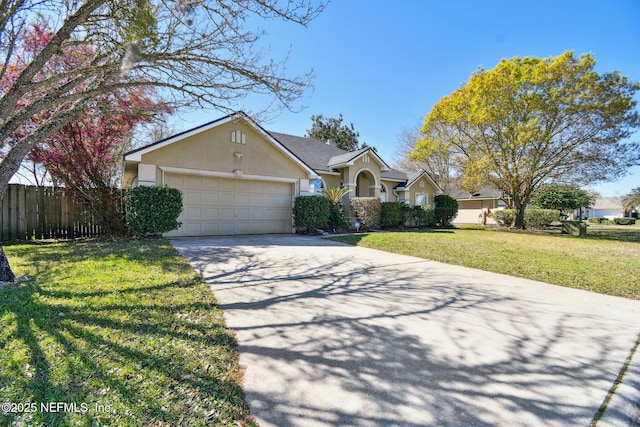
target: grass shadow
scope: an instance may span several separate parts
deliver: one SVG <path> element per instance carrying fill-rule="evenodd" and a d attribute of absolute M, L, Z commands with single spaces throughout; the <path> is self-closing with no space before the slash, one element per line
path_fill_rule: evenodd
<path fill-rule="evenodd" d="M 60 243 L 49 245 L 11 245 L 5 250 L 17 273 L 29 276 L 28 282 L 0 288 L 0 393 L 6 402 L 37 403 L 38 411 L 0 414 L 0 425 L 228 425 L 236 422 L 254 425 L 244 402 L 234 336 L 227 330 L 213 294 L 179 254 L 164 240 L 113 242 Z M 40 404 L 62 402 L 75 405 L 56 412 L 40 410 Z"/>

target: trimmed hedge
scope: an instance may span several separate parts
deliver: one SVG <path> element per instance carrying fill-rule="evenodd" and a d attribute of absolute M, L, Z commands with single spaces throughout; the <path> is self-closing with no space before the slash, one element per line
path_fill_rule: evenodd
<path fill-rule="evenodd" d="M 410 208 L 410 213 L 412 216 L 414 223 L 416 227 L 434 227 L 436 224 L 436 216 L 435 209 L 428 206 L 414 206 Z"/>
<path fill-rule="evenodd" d="M 331 202 L 326 197 L 317 195 L 315 196 L 299 196 L 295 198 L 293 211 L 294 223 L 297 232 L 313 232 L 317 229 L 327 228 L 329 224 Z"/>
<path fill-rule="evenodd" d="M 525 226 L 533 228 L 541 228 L 555 221 L 558 221 L 561 212 L 556 210 L 542 209 L 525 209 Z M 495 210 L 490 212 L 489 216 L 497 222 L 501 226 L 510 226 L 513 222 L 515 211 L 511 209 L 506 209 L 502 210 Z"/>
<path fill-rule="evenodd" d="M 553 222 L 558 221 L 561 214 L 561 212 L 557 210 L 551 209 L 525 209 L 525 223 L 526 227 L 537 228 L 541 228 Z"/>
<path fill-rule="evenodd" d="M 510 226 L 513 222 L 515 211 L 511 209 L 502 209 L 498 210 L 493 210 L 487 215 L 494 220 L 498 225 L 503 226 Z"/>
<path fill-rule="evenodd" d="M 399 202 L 381 202 L 381 228 L 398 228 L 404 226 L 405 222 L 404 209 L 403 203 Z"/>
<path fill-rule="evenodd" d="M 373 197 L 357 197 L 351 199 L 351 208 L 357 221 L 360 221 L 362 228 L 380 228 L 382 209 L 380 199 Z"/>
<path fill-rule="evenodd" d="M 634 218 L 624 217 L 626 218 L 614 218 L 614 223 L 618 225 L 635 225 L 636 221 L 636 219 Z"/>
<path fill-rule="evenodd" d="M 614 224 L 614 221 L 604 217 L 591 217 L 587 219 L 588 224 L 589 223 L 606 224 Z"/>
<path fill-rule="evenodd" d="M 126 200 L 126 224 L 130 231 L 135 234 L 159 234 L 177 229 L 182 225 L 177 219 L 183 209 L 182 194 L 180 190 L 173 188 L 157 186 L 139 186 L 132 189 L 129 193 Z"/>
<path fill-rule="evenodd" d="M 435 221 L 437 225 L 444 226 L 450 226 L 452 221 L 456 216 L 458 212 L 458 203 L 456 199 L 448 195 L 444 194 L 440 194 L 435 196 L 434 200 L 436 205 L 434 212 L 435 214 Z"/>

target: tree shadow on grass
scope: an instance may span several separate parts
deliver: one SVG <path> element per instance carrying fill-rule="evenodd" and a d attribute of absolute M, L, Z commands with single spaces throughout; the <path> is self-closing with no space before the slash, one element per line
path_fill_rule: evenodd
<path fill-rule="evenodd" d="M 0 288 L 0 395 L 2 402 L 36 403 L 36 412 L 11 412 L 0 415 L 0 425 L 203 425 L 227 425 L 238 421 L 252 426 L 254 422 L 247 412 L 240 383 L 241 374 L 235 360 L 234 337 L 226 328 L 209 288 L 198 280 L 192 271 L 166 242 L 159 241 L 154 243 L 116 244 L 68 244 L 48 246 L 19 246 L 7 248 L 8 256 L 31 263 L 28 282 Z M 112 271 L 107 279 L 96 280 L 78 291 L 70 283 L 70 278 L 88 273 L 83 268 L 85 261 L 91 261 L 92 268 Z M 144 286 L 123 282 L 118 274 L 135 264 L 148 266 Z M 62 402 L 68 405 L 56 412 L 42 410 L 41 404 Z M 57 262 L 63 262 L 66 267 L 57 269 Z"/>

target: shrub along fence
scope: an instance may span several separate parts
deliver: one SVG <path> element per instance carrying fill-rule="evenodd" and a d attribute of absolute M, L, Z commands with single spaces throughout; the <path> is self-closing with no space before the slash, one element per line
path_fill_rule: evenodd
<path fill-rule="evenodd" d="M 10 184 L 2 201 L 2 207 L 0 211 L 0 241 L 64 238 L 93 237 L 108 234 L 112 234 L 112 230 L 102 226 L 85 208 L 76 202 L 70 192 L 63 188 L 27 186 L 18 184 Z M 119 208 L 124 218 L 125 212 L 124 203 L 120 203 Z M 121 195 L 124 190 L 112 189 L 115 195 Z"/>

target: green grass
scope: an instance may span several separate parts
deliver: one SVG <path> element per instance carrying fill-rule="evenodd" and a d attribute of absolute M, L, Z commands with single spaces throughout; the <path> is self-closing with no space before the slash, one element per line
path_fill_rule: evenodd
<path fill-rule="evenodd" d="M 222 314 L 210 289 L 166 240 L 157 239 L 121 242 L 90 242 L 13 245 L 4 248 L 16 274 L 29 277 L 26 282 L 0 288 L 0 403 L 35 404 L 36 412 L 0 414 L 0 425 L 41 425 L 64 426 L 114 425 L 123 426 L 218 425 L 256 425 L 247 410 L 241 386 L 241 370 L 238 364 L 234 337 L 225 327 Z M 41 404 L 60 402 L 77 405 L 57 412 L 42 411 Z"/>
<path fill-rule="evenodd" d="M 588 235 L 585 239 L 561 234 L 557 231 L 535 232 L 499 231 L 486 227 L 476 227 L 448 230 L 430 230 L 418 232 L 396 232 L 346 236 L 333 238 L 342 242 L 459 265 L 581 289 L 633 299 L 640 299 L 640 226 L 592 226 L 588 227 Z"/>

